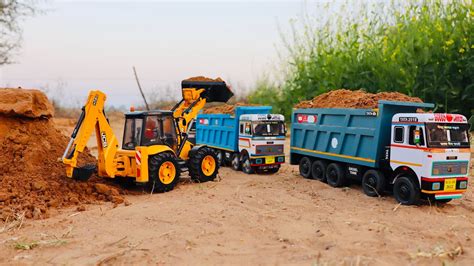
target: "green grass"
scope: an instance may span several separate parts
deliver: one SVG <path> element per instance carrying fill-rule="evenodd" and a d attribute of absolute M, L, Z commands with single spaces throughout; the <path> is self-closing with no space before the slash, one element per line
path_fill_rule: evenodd
<path fill-rule="evenodd" d="M 386 5 L 383 12 L 371 12 L 381 7 L 363 6 L 358 14 L 348 17 L 347 14 L 354 11 L 343 7 L 326 21 L 315 23 L 305 22 L 301 31 L 292 23 L 290 38 L 284 37 L 283 42 L 287 56 L 284 60 L 284 67 L 281 72 L 282 82 L 261 80 L 249 98 L 250 102 L 273 105 L 275 112 L 283 113 L 288 117 L 294 104 L 331 90 L 343 88 L 358 89 L 362 88 L 369 92 L 396 91 L 421 98 L 426 102 L 436 103 L 436 111 L 462 113 L 469 118 L 474 112 L 474 13 L 472 1 L 434 1 L 408 1 L 401 5 L 398 0 Z"/>

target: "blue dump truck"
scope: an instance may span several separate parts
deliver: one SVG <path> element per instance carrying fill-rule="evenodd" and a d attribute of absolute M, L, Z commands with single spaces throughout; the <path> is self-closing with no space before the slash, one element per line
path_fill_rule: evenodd
<path fill-rule="evenodd" d="M 285 136 L 285 128 L 283 115 L 277 114 L 271 114 L 272 107 L 268 106 L 236 106 L 233 114 L 198 114 L 196 122 L 196 143 L 199 145 L 205 145 L 214 149 L 221 165 L 229 165 L 236 171 L 241 170 L 245 173 L 250 174 L 255 172 L 260 173 L 274 173 L 278 171 L 281 165 L 285 160 L 284 150 Z"/>
<path fill-rule="evenodd" d="M 292 113 L 290 163 L 299 165 L 300 174 L 304 177 L 323 181 L 334 187 L 341 187 L 350 179 L 358 180 L 367 196 L 381 196 L 390 186 L 397 201 L 403 204 L 415 204 L 420 197 L 441 202 L 447 202 L 462 195 L 467 190 L 470 157 L 469 126 L 465 117 L 459 114 L 427 113 L 416 112 L 420 108 L 432 108 L 434 104 L 403 102 L 379 101 L 377 109 L 295 109 Z"/>

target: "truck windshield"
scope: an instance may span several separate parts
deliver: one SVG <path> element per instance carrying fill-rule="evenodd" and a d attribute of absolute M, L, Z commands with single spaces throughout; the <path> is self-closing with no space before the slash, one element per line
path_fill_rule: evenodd
<path fill-rule="evenodd" d="M 428 140 L 428 144 L 430 147 L 451 148 L 463 148 L 461 147 L 469 148 L 470 146 L 468 134 L 468 124 L 450 124 L 444 123 L 438 124 L 428 123 L 426 124 Z"/>
<path fill-rule="evenodd" d="M 253 130 L 254 136 L 284 136 L 285 132 L 284 127 L 284 123 L 281 121 L 260 121 L 258 122 L 253 122 Z"/>

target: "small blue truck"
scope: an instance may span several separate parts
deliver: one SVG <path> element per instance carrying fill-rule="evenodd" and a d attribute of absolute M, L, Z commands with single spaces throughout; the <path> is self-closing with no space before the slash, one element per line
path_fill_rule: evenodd
<path fill-rule="evenodd" d="M 285 162 L 284 148 L 285 138 L 285 128 L 283 115 L 277 114 L 271 114 L 272 107 L 268 106 L 236 106 L 233 114 L 198 114 L 196 121 L 196 144 L 201 145 L 205 145 L 214 149 L 217 155 L 220 165 L 229 165 L 236 171 L 241 170 L 245 173 L 250 174 L 255 172 L 260 173 L 274 173 L 278 171 L 281 164 Z"/>
<path fill-rule="evenodd" d="M 363 191 L 369 196 L 381 196 L 390 184 L 397 201 L 403 204 L 414 204 L 422 197 L 442 202 L 447 202 L 455 198 L 460 198 L 467 188 L 470 156 L 470 147 L 467 118 L 458 114 L 430 113 L 419 113 L 417 109 L 434 107 L 434 104 L 387 101 L 380 100 L 376 109 L 323 108 L 319 109 L 295 109 L 292 115 L 290 157 L 290 164 L 299 164 L 299 172 L 303 177 L 323 181 L 334 187 L 341 187 L 350 179 L 355 179 L 362 183 Z"/>

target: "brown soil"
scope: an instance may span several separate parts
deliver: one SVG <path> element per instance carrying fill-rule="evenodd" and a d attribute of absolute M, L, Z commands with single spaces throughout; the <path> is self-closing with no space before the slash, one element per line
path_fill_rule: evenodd
<path fill-rule="evenodd" d="M 378 108 L 378 100 L 402 101 L 405 102 L 422 102 L 421 98 L 407 96 L 407 95 L 397 92 L 383 92 L 375 94 L 366 92 L 362 90 L 353 91 L 345 89 L 340 89 L 338 90 L 334 90 L 317 96 L 311 100 L 301 102 L 294 106 L 297 108 L 358 108 L 362 109 L 369 108 Z"/>
<path fill-rule="evenodd" d="M 236 107 L 241 106 L 259 106 L 258 104 L 240 103 L 236 103 L 234 104 L 222 104 L 210 107 L 205 107 L 203 111 L 203 113 L 208 114 L 233 114 Z"/>
<path fill-rule="evenodd" d="M 20 116 L 34 118 L 44 116 L 48 117 L 52 117 L 54 113 L 54 109 L 52 105 L 48 100 L 45 94 L 38 90 L 30 89 L 14 89 L 6 88 L 4 89 L 0 88 L 0 93 L 3 97 L 0 97 L 0 115 L 15 116 Z"/>
<path fill-rule="evenodd" d="M 49 104 L 45 95 L 38 91 L 34 91 L 32 99 L 27 105 L 26 100 L 17 104 L 23 108 L 11 108 L 6 112 L 0 114 L 0 176 L 0 220 L 7 220 L 17 214 L 23 214 L 28 218 L 41 218 L 48 217 L 53 209 L 90 203 L 99 200 L 112 201 L 119 204 L 124 201 L 119 189 L 103 184 L 95 184 L 103 181 L 95 177 L 89 182 L 80 182 L 69 179 L 65 175 L 65 169 L 60 159 L 69 139 L 59 131 L 53 121 L 47 117 L 53 114 L 47 114 Z M 17 99 L 28 99 L 32 91 L 24 90 L 8 90 L 9 95 Z M 95 163 L 96 159 L 87 152 L 82 153 L 79 159 L 79 164 Z M 1 103 L 6 106 L 5 100 Z M 31 118 L 38 115 L 41 117 Z"/>
<path fill-rule="evenodd" d="M 187 81 L 205 81 L 218 82 L 222 82 L 223 80 L 219 77 L 218 77 L 215 79 L 210 78 L 202 76 L 197 76 L 195 77 L 191 77 L 184 80 Z"/>

